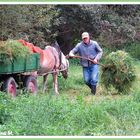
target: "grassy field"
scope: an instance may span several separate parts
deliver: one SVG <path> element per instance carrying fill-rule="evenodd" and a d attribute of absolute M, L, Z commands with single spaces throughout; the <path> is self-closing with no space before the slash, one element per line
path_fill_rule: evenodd
<path fill-rule="evenodd" d="M 44 95 L 40 90 L 37 96 L 30 96 L 27 94 L 21 94 L 14 100 L 6 96 L 1 93 L 0 96 L 1 103 L 0 106 L 1 110 L 0 115 L 0 132 L 10 132 L 11 135 L 35 135 L 56 136 L 68 136 L 72 135 L 79 136 L 106 136 L 104 135 L 113 136 L 125 135 L 127 136 L 133 135 L 140 136 L 140 86 L 140 75 L 139 71 L 140 67 L 140 61 L 135 61 L 136 67 L 137 78 L 133 85 L 132 89 L 128 95 L 116 95 L 114 89 L 110 89 L 110 91 L 106 91 L 101 82 L 101 79 L 99 82 L 96 96 L 91 95 L 90 91 L 83 81 L 82 76 L 82 70 L 80 66 L 71 65 L 69 72 L 69 77 L 66 81 L 59 75 L 59 90 L 60 96 L 55 96 L 52 87 L 52 80 L 51 75 L 49 76 L 48 91 Z M 39 88 L 41 88 L 41 76 L 38 80 Z"/>

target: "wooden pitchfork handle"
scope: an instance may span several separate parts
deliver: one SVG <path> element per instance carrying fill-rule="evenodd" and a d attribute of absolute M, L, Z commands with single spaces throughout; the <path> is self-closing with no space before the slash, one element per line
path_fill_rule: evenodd
<path fill-rule="evenodd" d="M 66 55 L 67 60 L 68 59 L 71 58 L 75 58 L 84 59 L 92 62 L 93 63 L 95 62 L 91 59 L 86 57 L 78 56 L 77 55 L 73 56 Z M 104 67 L 106 66 L 100 63 L 96 63 L 99 65 L 103 67 Z"/>

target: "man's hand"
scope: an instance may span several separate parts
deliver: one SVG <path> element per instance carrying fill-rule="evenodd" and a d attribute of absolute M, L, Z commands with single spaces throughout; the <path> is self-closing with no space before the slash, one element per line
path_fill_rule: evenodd
<path fill-rule="evenodd" d="M 69 57 L 71 57 L 75 56 L 70 50 Z"/>
<path fill-rule="evenodd" d="M 99 61 L 95 58 L 93 61 L 94 64 L 97 64 L 98 62 Z"/>

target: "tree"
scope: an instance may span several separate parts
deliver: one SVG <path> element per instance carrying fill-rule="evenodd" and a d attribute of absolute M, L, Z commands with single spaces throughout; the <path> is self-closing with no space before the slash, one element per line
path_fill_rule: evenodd
<path fill-rule="evenodd" d="M 56 5 L 55 8 L 57 14 L 52 18 L 51 23 L 51 33 L 55 35 L 57 40 L 61 47 L 61 48 L 66 55 L 79 39 L 81 39 L 81 33 L 85 31 L 87 31 L 91 33 L 91 34 L 94 33 L 94 35 L 98 35 L 98 33 L 97 26 L 101 23 L 97 22 L 99 21 L 99 18 L 92 18 L 96 15 L 97 7 L 99 6 L 90 6 L 86 8 L 85 7 L 87 6 L 81 5 Z"/>
<path fill-rule="evenodd" d="M 70 51 L 81 38 L 81 34 L 83 31 L 87 31 L 91 34 L 91 38 L 96 40 L 104 47 L 112 47 L 119 46 L 127 42 L 131 42 L 136 40 L 140 40 L 140 9 L 139 5 L 1 5 L 0 8 L 1 23 L 0 24 L 0 40 L 15 39 L 22 38 L 42 48 L 44 48 L 46 44 L 51 43 L 57 40 L 63 52 L 66 54 Z"/>
<path fill-rule="evenodd" d="M 46 35 L 48 32 L 46 26 L 47 25 L 48 25 L 49 16 L 45 13 L 53 6 L 49 5 L 48 6 L 32 5 L 25 5 L 27 6 L 21 5 L 2 5 L 4 6 L 0 6 L 0 15 L 2 18 L 0 25 L 0 32 L 1 30 L 0 36 L 0 40 L 15 39 L 19 39 L 21 38 L 33 43 L 43 48 L 47 39 L 46 40 Z"/>

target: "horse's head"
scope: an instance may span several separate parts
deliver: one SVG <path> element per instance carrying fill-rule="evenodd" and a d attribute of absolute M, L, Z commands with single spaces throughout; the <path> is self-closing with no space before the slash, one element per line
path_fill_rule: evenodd
<path fill-rule="evenodd" d="M 67 60 L 65 56 L 60 49 L 60 47 L 58 43 L 57 44 L 57 41 L 51 45 L 57 50 L 57 51 L 59 55 L 60 59 L 60 68 L 59 68 L 61 72 L 63 77 L 66 79 L 68 76 L 68 75 L 69 61 Z"/>
<path fill-rule="evenodd" d="M 68 74 L 69 62 L 70 61 L 66 60 L 67 66 L 66 64 L 65 70 L 61 72 L 63 77 L 66 79 L 68 78 Z"/>
<path fill-rule="evenodd" d="M 69 62 L 66 58 L 64 54 L 61 52 L 61 61 L 60 70 L 62 74 L 62 75 L 66 80 L 68 78 L 68 74 Z"/>

